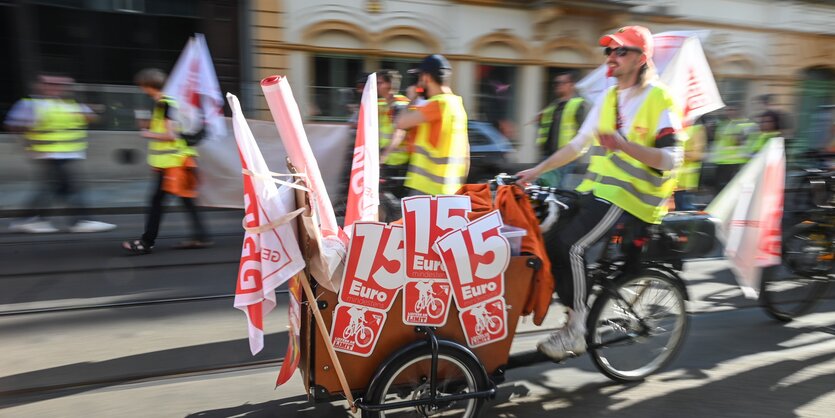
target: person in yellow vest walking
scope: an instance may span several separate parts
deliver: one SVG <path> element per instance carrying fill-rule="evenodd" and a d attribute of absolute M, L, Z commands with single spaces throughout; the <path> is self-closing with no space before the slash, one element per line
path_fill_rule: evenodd
<path fill-rule="evenodd" d="M 705 127 L 700 120 L 695 123 L 685 128 L 684 131 L 688 138 L 684 146 L 684 162 L 677 172 L 677 186 L 674 196 L 675 211 L 691 211 L 696 209 L 694 202 L 694 195 L 699 187 L 700 175 L 707 138 Z"/>
<path fill-rule="evenodd" d="M 153 172 L 153 189 L 146 219 L 145 231 L 141 238 L 123 242 L 121 247 L 135 254 L 147 254 L 151 252 L 156 242 L 162 217 L 164 199 L 173 189 L 164 182 L 171 181 L 173 171 L 189 165 L 194 169 L 193 159 L 196 155 L 196 151 L 187 145 L 184 139 L 179 136 L 176 120 L 176 102 L 171 98 L 163 95 L 163 89 L 167 76 L 163 71 L 156 69 L 146 69 L 139 72 L 136 77 L 136 83 L 140 89 L 155 101 L 149 128 L 142 131 L 142 136 L 148 140 L 148 156 L 147 161 Z M 186 208 L 192 224 L 192 239 L 181 243 L 176 247 L 187 249 L 205 248 L 212 245 L 202 222 L 194 200 L 189 191 L 177 192 Z"/>
<path fill-rule="evenodd" d="M 80 218 L 88 215 L 81 187 L 71 167 L 75 162 L 86 159 L 87 141 L 87 124 L 94 116 L 88 107 L 79 104 L 67 96 L 71 78 L 41 75 L 35 85 L 36 94 L 17 102 L 10 111 L 5 122 L 6 129 L 23 134 L 27 152 L 39 168 L 37 190 L 27 205 L 28 219 L 10 224 L 10 230 L 14 232 L 37 233 L 51 233 L 60 231 L 52 222 L 43 218 L 46 210 L 57 198 L 81 212 L 69 228 L 69 232 L 100 232 L 114 229 L 116 225 Z"/>
<path fill-rule="evenodd" d="M 749 150 L 747 146 L 747 138 L 758 129 L 756 124 L 741 116 L 738 107 L 732 103 L 726 105 L 725 111 L 726 115 L 726 120 L 720 124 L 717 130 L 710 161 L 716 166 L 715 179 L 715 185 L 717 194 L 730 182 L 740 169 L 749 160 Z"/>
<path fill-rule="evenodd" d="M 421 194 L 436 195 L 456 193 L 466 180 L 469 168 L 469 143 L 467 127 L 467 117 L 461 96 L 454 95 L 449 85 L 452 69 L 446 58 L 436 53 L 424 58 L 417 68 L 409 71 L 418 74 L 418 87 L 422 89 L 426 102 L 420 106 L 401 114 L 396 120 L 395 125 L 397 129 L 405 130 L 416 127 L 413 147 L 406 176 L 405 187 L 409 189 L 412 195 Z"/>
<path fill-rule="evenodd" d="M 769 110 L 762 113 L 758 118 L 759 126 L 759 131 L 749 135 L 747 139 L 747 151 L 750 155 L 752 157 L 758 153 L 766 144 L 771 138 L 782 136 L 781 129 L 781 119 L 779 113 Z"/>
<path fill-rule="evenodd" d="M 538 134 L 536 142 L 540 149 L 542 155 L 546 158 L 564 146 L 575 137 L 579 128 L 583 124 L 587 112 L 584 99 L 576 94 L 575 83 L 575 75 L 572 71 L 556 75 L 554 82 L 554 87 L 556 98 L 553 102 L 540 112 Z M 573 173 L 575 166 L 575 161 L 552 171 L 542 174 L 540 181 L 543 185 L 568 189 L 576 185 L 571 184 L 569 176 Z"/>
<path fill-rule="evenodd" d="M 406 96 L 399 94 L 401 75 L 396 70 L 382 70 L 377 72 L 378 113 L 379 139 L 381 170 L 385 172 L 384 177 L 393 176 L 403 177 L 408 167 L 410 153 L 407 144 L 403 141 L 404 131 L 395 129 L 394 120 L 397 115 L 408 107 L 410 100 Z"/>
<path fill-rule="evenodd" d="M 605 91 L 595 103 L 576 137 L 547 159 L 533 168 L 517 173 L 521 183 L 528 183 L 545 173 L 575 160 L 595 139 L 607 152 L 599 162 L 590 192 L 581 196 L 579 204 L 582 209 L 563 227 L 545 233 L 546 249 L 552 262 L 558 296 L 569 309 L 568 325 L 537 344 L 540 351 L 557 361 L 586 352 L 585 327 L 588 308 L 585 252 L 591 246 L 607 236 L 616 223 L 623 223 L 630 232 L 638 234 L 650 224 L 659 224 L 664 216 L 675 185 L 674 172 L 682 159 L 681 122 L 667 88 L 658 83 L 652 59 L 653 39 L 649 30 L 640 26 L 628 26 L 599 39 L 599 43 L 604 49 L 609 75 L 617 78 L 617 83 Z M 636 248 L 624 248 L 628 255 L 634 253 Z M 572 277 L 564 277 L 568 271 Z"/>

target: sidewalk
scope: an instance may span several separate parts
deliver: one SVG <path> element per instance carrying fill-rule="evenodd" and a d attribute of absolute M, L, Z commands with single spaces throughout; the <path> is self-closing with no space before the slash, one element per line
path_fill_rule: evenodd
<path fill-rule="evenodd" d="M 81 182 L 84 197 L 88 211 L 93 215 L 111 214 L 144 213 L 152 187 L 150 180 L 142 179 L 140 180 L 113 180 L 87 181 Z M 35 191 L 35 183 L 26 181 L 0 183 L 0 218 L 12 218 L 24 216 L 27 203 Z M 81 209 L 77 207 L 54 207 L 46 210 L 51 215 L 68 215 L 78 213 Z M 169 198 L 166 202 L 166 206 L 173 206 L 169 211 L 180 211 L 184 210 L 178 199 Z"/>

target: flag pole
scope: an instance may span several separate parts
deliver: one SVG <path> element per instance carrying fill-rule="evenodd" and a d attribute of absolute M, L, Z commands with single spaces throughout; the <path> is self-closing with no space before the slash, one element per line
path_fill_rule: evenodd
<path fill-rule="evenodd" d="M 356 413 L 357 409 L 354 403 L 354 399 L 346 379 L 342 366 L 333 346 L 328 330 L 326 326 L 314 294 L 312 290 L 306 273 L 303 271 L 299 273 L 302 285 L 308 300 L 308 304 L 313 313 L 319 330 L 322 336 L 329 355 L 332 361 L 339 381 L 351 409 L 352 413 Z"/>
<path fill-rule="evenodd" d="M 339 359 L 331 341 L 330 335 L 323 318 L 315 296 L 310 285 L 307 273 L 307 268 L 298 273 L 302 287 L 305 293 L 308 303 L 309 309 L 312 310 L 316 323 L 322 337 L 329 356 L 332 362 L 340 384 L 348 402 L 352 413 L 356 413 L 357 411 L 352 394 Z M 306 230 L 300 221 L 299 230 L 300 245 L 302 248 L 303 254 L 306 260 L 309 255 L 309 238 Z M 297 200 L 297 206 L 306 207 L 309 211 L 309 201 L 306 194 L 297 190 L 296 196 Z M 287 156 L 286 163 L 289 172 L 294 174 L 299 172 L 298 171 Z"/>

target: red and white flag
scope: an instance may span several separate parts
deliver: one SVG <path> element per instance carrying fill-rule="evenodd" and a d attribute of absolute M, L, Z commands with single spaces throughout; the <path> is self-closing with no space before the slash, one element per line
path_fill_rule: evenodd
<path fill-rule="evenodd" d="M 248 319 L 250 348 L 253 355 L 262 350 L 264 343 L 264 316 L 276 307 L 275 290 L 304 268 L 305 263 L 298 245 L 298 240 L 291 220 L 302 211 L 295 209 L 295 193 L 293 188 L 285 186 L 277 187 L 243 115 L 237 98 L 231 94 L 226 94 L 233 114 L 233 127 L 243 170 L 245 216 L 244 221 L 245 232 L 236 289 L 234 306 L 246 313 Z"/>
<path fill-rule="evenodd" d="M 684 41 L 661 75 L 662 82 L 667 85 L 678 109 L 682 110 L 683 118 L 682 122 L 686 126 L 692 125 L 700 116 L 725 107 L 698 37 L 690 37 Z"/>
<path fill-rule="evenodd" d="M 762 268 L 779 264 L 781 260 L 781 226 L 785 178 L 784 139 L 777 137 L 770 140 L 766 145 L 734 178 L 704 210 L 720 220 L 722 227 L 718 238 L 725 240 L 725 253 L 731 263 L 743 293 L 750 298 L 756 298 L 760 283 Z"/>
<path fill-rule="evenodd" d="M 196 34 L 188 42 L 169 76 L 163 89 L 163 93 L 168 96 L 173 97 L 178 104 L 178 115 L 177 119 L 181 124 L 181 129 L 190 133 L 194 133 L 204 126 L 206 130 L 206 138 L 224 137 L 227 132 L 226 124 L 223 112 L 224 100 L 205 38 L 202 34 Z"/>
<path fill-rule="evenodd" d="M 363 93 L 360 106 L 350 179 L 344 223 L 344 230 L 350 234 L 349 226 L 358 221 L 377 221 L 378 217 L 379 195 L 379 148 L 376 73 L 372 73 L 368 77 Z"/>

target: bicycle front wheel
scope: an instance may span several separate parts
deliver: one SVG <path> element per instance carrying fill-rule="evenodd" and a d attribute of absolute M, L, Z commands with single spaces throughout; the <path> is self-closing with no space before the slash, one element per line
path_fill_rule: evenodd
<path fill-rule="evenodd" d="M 605 292 L 596 299 L 589 314 L 588 331 L 588 350 L 596 367 L 602 373 L 613 380 L 621 382 L 638 381 L 666 366 L 674 357 L 680 349 L 685 336 L 688 323 L 683 291 L 672 279 L 656 271 L 646 270 L 638 274 L 618 279 L 615 285 L 617 295 Z"/>

